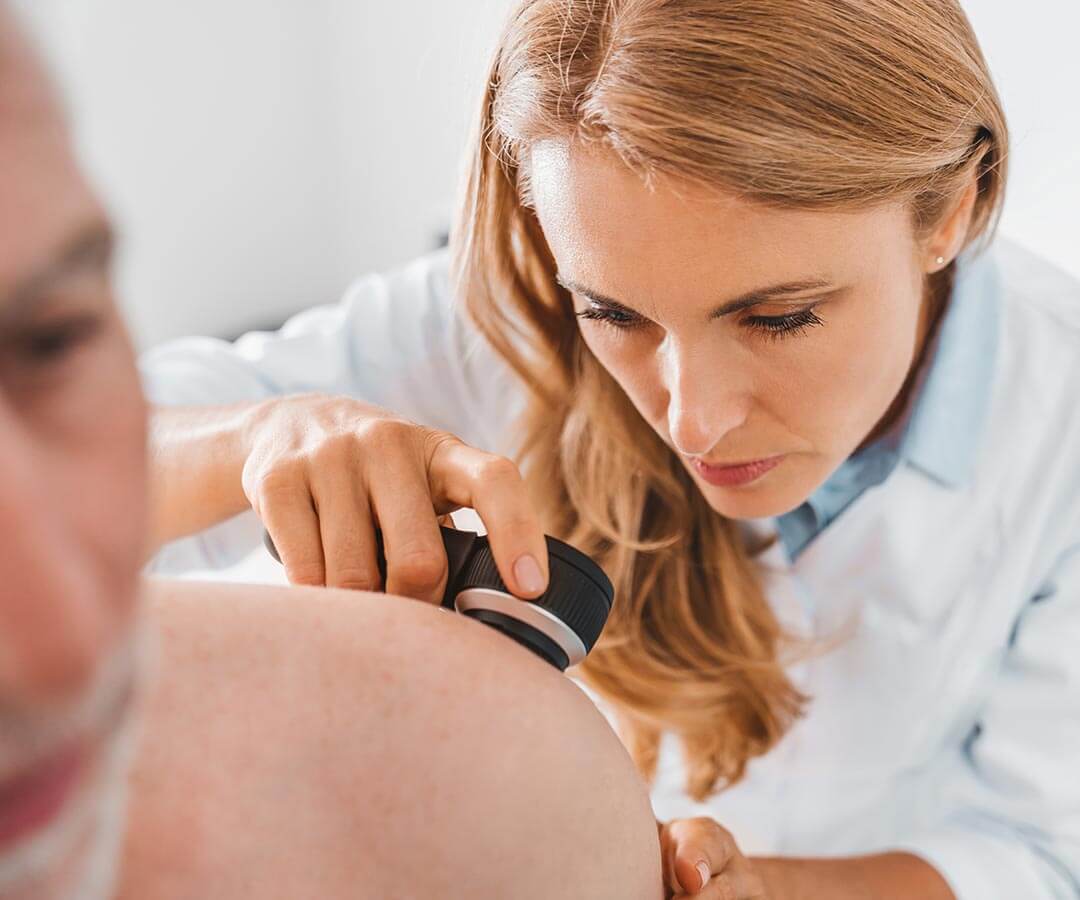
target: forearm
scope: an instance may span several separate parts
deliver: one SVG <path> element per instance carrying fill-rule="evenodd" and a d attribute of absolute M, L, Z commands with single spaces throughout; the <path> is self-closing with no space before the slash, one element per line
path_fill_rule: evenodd
<path fill-rule="evenodd" d="M 809 859 L 774 857 L 760 857 L 753 860 L 755 869 L 765 883 L 769 900 L 908 900 L 918 897 L 922 900 L 956 900 L 954 895 L 941 875 L 929 863 L 909 853 L 895 852 L 858 857 Z"/>
<path fill-rule="evenodd" d="M 247 433 L 260 416 L 264 403 L 245 403 L 223 406 L 189 407 L 158 407 L 153 410 L 150 433 L 152 513 L 151 549 L 155 550 L 164 543 L 198 532 L 245 510 L 250 506 L 242 488 L 241 476 L 247 453 Z"/>

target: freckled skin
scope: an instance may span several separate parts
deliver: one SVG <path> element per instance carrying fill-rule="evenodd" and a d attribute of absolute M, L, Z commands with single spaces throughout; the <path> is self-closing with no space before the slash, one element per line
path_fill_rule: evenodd
<path fill-rule="evenodd" d="M 741 518 L 779 515 L 801 504 L 876 427 L 902 388 L 929 325 L 923 284 L 926 250 L 917 244 L 906 207 L 896 202 L 856 211 L 778 209 L 659 177 L 653 192 L 612 154 L 553 139 L 536 143 L 529 158 L 537 216 L 564 278 L 620 302 L 645 318 L 640 328 L 621 329 L 605 322 L 580 320 L 581 334 L 592 353 L 619 383 L 644 419 L 680 455 L 711 506 L 726 517 Z M 814 307 L 822 322 L 781 336 L 748 326 L 748 316 L 788 316 L 813 304 L 824 292 L 804 292 L 710 321 L 708 312 L 728 301 L 771 284 L 823 279 L 841 289 Z M 784 463 L 748 485 L 728 487 L 706 483 L 685 457 L 689 454 L 717 464 L 740 463 L 785 454 Z M 585 296 L 573 293 L 576 312 L 594 305 Z"/>

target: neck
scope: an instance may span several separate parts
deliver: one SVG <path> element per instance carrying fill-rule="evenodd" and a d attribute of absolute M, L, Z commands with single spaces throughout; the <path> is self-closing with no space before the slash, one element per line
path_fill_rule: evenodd
<path fill-rule="evenodd" d="M 883 416 L 860 444 L 856 452 L 871 444 L 891 429 L 908 408 L 914 388 L 926 360 L 952 291 L 954 276 L 954 264 L 935 275 L 926 279 L 917 330 L 915 349 L 909 370 L 902 386 Z"/>

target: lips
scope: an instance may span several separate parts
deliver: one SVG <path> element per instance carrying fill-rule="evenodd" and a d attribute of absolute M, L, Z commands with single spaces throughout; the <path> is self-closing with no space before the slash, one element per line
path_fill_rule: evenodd
<path fill-rule="evenodd" d="M 88 761 L 87 754 L 82 746 L 71 746 L 40 762 L 33 769 L 0 783 L 0 850 L 40 830 L 57 818 L 80 784 Z"/>
<path fill-rule="evenodd" d="M 731 487 L 747 485 L 757 480 L 782 463 L 785 457 L 781 455 L 730 465 L 709 465 L 697 459 L 692 460 L 693 466 L 705 481 L 713 485 Z"/>

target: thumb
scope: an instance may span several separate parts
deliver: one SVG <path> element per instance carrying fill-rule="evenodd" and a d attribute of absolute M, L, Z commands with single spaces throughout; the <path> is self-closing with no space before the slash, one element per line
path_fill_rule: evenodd
<path fill-rule="evenodd" d="M 676 853 L 673 865 L 678 882 L 684 891 L 688 893 L 698 893 L 704 889 L 711 877 L 711 866 L 700 851 L 695 852 L 687 849 L 680 848 Z"/>

